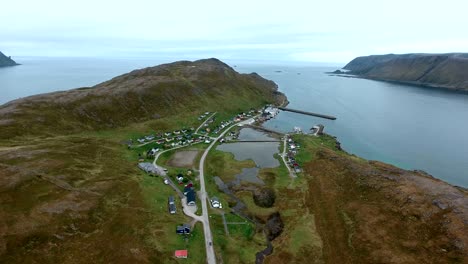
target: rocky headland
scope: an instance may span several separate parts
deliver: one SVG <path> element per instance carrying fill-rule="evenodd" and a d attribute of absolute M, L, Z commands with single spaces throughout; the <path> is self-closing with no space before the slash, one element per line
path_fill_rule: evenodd
<path fill-rule="evenodd" d="M 352 76 L 370 79 L 431 87 L 444 88 L 452 90 L 468 91 L 468 53 L 449 53 L 447 54 L 404 54 L 400 55 L 394 54 L 365 56 L 355 58 L 342 68 L 348 71 L 344 72 L 338 70 L 332 73 L 337 74 L 346 74 L 346 76 Z"/>
<path fill-rule="evenodd" d="M 20 65 L 13 60 L 12 60 L 10 56 L 7 56 L 0 52 L 0 67 L 14 66 L 18 65 Z"/>

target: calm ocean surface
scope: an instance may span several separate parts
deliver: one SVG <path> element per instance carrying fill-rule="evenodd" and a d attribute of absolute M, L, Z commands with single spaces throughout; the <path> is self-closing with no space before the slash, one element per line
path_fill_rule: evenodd
<path fill-rule="evenodd" d="M 332 121 L 286 112 L 280 113 L 275 120 L 267 123 L 269 127 L 290 132 L 295 125 L 307 130 L 317 123 L 325 124 L 325 131 L 338 137 L 346 151 L 368 159 L 384 161 L 408 169 L 422 169 L 439 178 L 453 184 L 468 187 L 468 95 L 448 91 L 393 84 L 368 80 L 328 76 L 323 72 L 337 69 L 322 67 L 266 66 L 243 65 L 237 62 L 236 70 L 242 72 L 256 72 L 268 79 L 274 80 L 288 97 L 290 103 L 289 107 L 332 115 L 339 119 Z M 15 58 L 22 66 L 7 68 L 0 68 L 0 103 L 34 94 L 94 85 L 134 69 L 164 63 L 169 61 L 145 59 L 45 58 L 20 58 Z"/>

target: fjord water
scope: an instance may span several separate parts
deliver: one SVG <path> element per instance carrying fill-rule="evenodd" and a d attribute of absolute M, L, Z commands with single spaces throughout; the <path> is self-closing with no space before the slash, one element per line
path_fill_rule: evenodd
<path fill-rule="evenodd" d="M 350 153 L 372 160 L 378 160 L 393 164 L 406 169 L 418 169 L 426 171 L 435 177 L 456 185 L 468 187 L 468 94 L 442 90 L 361 79 L 330 76 L 324 73 L 337 68 L 289 67 L 241 67 L 242 72 L 255 71 L 264 77 L 275 81 L 287 96 L 290 103 L 287 107 L 336 116 L 337 120 L 333 121 L 289 112 L 282 112 L 273 120 L 264 125 L 283 132 L 292 131 L 294 126 L 300 126 L 304 131 L 309 129 L 315 124 L 323 124 L 327 133 L 337 136 L 344 149 Z"/>
<path fill-rule="evenodd" d="M 453 184 L 468 187 L 468 95 L 444 90 L 425 88 L 358 79 L 329 76 L 323 73 L 339 68 L 284 66 L 244 65 L 238 62 L 235 70 L 242 72 L 256 72 L 264 77 L 275 81 L 287 96 L 290 102 L 289 107 L 337 116 L 338 120 L 332 121 L 286 112 L 280 113 L 275 120 L 268 122 L 265 126 L 289 132 L 296 125 L 305 130 L 318 123 L 324 124 L 326 132 L 336 136 L 346 151 L 368 159 L 384 161 L 408 169 L 419 169 L 424 170 L 436 177 Z M 163 61 L 156 59 L 112 59 L 76 58 L 14 58 L 24 65 L 0 69 L 0 104 L 21 97 L 41 93 L 93 85 L 137 68 L 157 65 Z"/>

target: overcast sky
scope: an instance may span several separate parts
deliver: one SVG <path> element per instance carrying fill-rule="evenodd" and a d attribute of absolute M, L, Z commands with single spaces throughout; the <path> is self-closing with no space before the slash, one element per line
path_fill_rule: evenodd
<path fill-rule="evenodd" d="M 377 0 L 289 1 L 238 0 L 234 1 L 213 0 L 134 0 L 130 1 L 112 0 L 82 0 L 76 1 L 54 0 L 6 0 L 1 2 L 0 31 L 0 51 L 12 56 L 91 56 L 192 58 L 217 57 L 221 59 L 240 60 L 313 62 L 346 62 L 357 56 L 373 54 L 421 52 L 468 52 L 467 0 L 424 1 L 402 0 L 381 1 Z"/>

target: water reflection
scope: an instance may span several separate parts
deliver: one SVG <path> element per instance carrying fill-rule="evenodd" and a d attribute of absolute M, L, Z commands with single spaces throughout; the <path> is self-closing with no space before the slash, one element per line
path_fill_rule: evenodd
<path fill-rule="evenodd" d="M 256 163 L 256 167 L 252 168 L 244 168 L 240 174 L 236 175 L 236 179 L 230 184 L 239 185 L 243 181 L 262 185 L 265 183 L 258 176 L 260 168 L 274 168 L 279 166 L 280 164 L 278 160 L 274 158 L 274 154 L 279 152 L 279 148 L 280 144 L 277 142 L 250 142 L 246 143 L 230 143 L 218 145 L 217 150 L 233 153 L 235 159 L 241 161 L 251 159 Z M 240 131 L 239 140 L 275 140 L 265 133 L 249 128 L 244 128 Z"/>
<path fill-rule="evenodd" d="M 233 153 L 236 160 L 245 160 L 252 159 L 259 168 L 272 168 L 277 167 L 280 165 L 278 160 L 274 158 L 274 154 L 278 153 L 280 144 L 277 142 L 251 142 L 247 143 L 232 143 L 219 145 L 216 149 L 222 151 L 229 152 Z M 275 140 L 275 139 L 262 132 L 260 132 L 250 128 L 245 128 L 240 131 L 239 140 Z"/>

